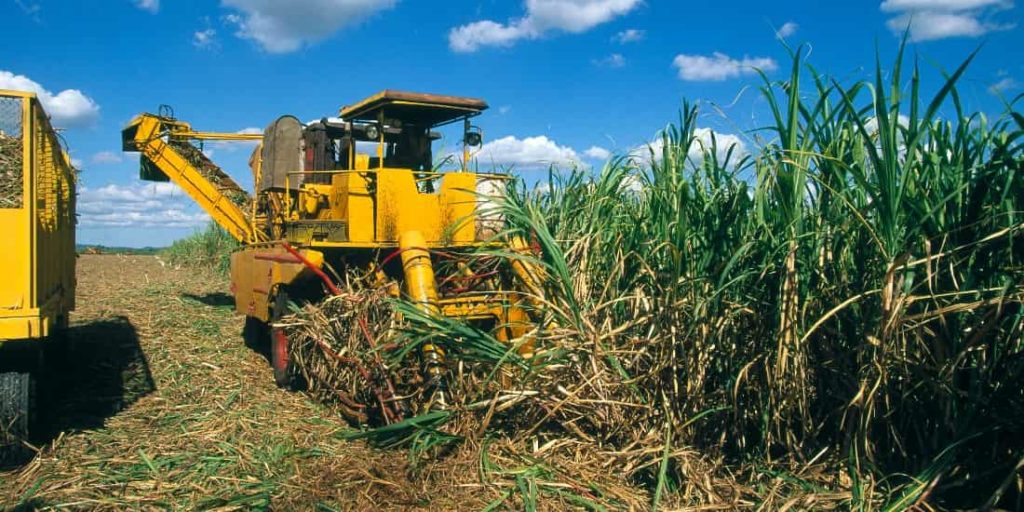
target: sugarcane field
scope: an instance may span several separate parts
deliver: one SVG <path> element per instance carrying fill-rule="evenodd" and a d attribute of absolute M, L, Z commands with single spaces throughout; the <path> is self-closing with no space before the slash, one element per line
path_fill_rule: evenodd
<path fill-rule="evenodd" d="M 0 68 L 0 510 L 347 510 L 1024 511 L 1024 58 L 1023 11 L 1016 0 L 889 0 L 861 3 L 560 0 L 417 2 L 394 0 L 202 0 L 198 2 L 15 0 L 0 5 L 0 29 L 10 40 Z"/>

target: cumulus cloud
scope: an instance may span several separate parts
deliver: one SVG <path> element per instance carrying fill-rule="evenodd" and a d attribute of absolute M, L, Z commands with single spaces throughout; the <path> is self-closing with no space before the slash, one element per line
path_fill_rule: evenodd
<path fill-rule="evenodd" d="M 123 160 L 120 154 L 110 151 L 101 151 L 92 155 L 91 162 L 95 164 L 110 164 L 119 163 Z"/>
<path fill-rule="evenodd" d="M 772 59 L 767 57 L 749 57 L 745 56 L 741 59 L 734 59 L 723 53 L 715 52 L 710 56 L 681 54 L 676 56 L 672 64 L 678 71 L 679 78 L 686 81 L 722 81 L 727 79 L 755 73 L 755 68 L 767 72 L 774 71 L 778 67 L 776 62 Z"/>
<path fill-rule="evenodd" d="M 77 210 L 80 215 L 79 224 L 84 228 L 119 227 L 184 228 L 202 227 L 209 222 L 209 216 L 204 212 L 196 211 L 190 200 L 177 186 L 171 183 L 149 183 L 125 185 L 110 184 L 94 189 L 85 186 L 80 188 L 77 205 Z"/>
<path fill-rule="evenodd" d="M 581 33 L 629 12 L 642 3 L 642 0 L 526 0 L 526 13 L 522 18 L 508 20 L 505 24 L 489 20 L 482 20 L 453 28 L 449 33 L 449 46 L 453 51 L 465 53 L 476 51 L 483 47 L 489 46 L 508 47 L 523 39 L 536 39 L 553 32 Z"/>
<path fill-rule="evenodd" d="M 1018 81 L 1011 77 L 1004 77 L 989 87 L 988 92 L 994 95 L 998 95 L 1005 92 L 1019 88 L 1021 84 Z"/>
<path fill-rule="evenodd" d="M 54 125 L 61 128 L 70 128 L 90 125 L 98 119 L 100 109 L 97 103 L 77 89 L 67 89 L 55 94 L 46 89 L 40 84 L 22 75 L 16 75 L 12 72 L 0 70 L 0 89 L 35 92 Z"/>
<path fill-rule="evenodd" d="M 911 10 L 929 10 L 952 11 L 966 10 L 996 6 L 1012 6 L 1012 1 L 1002 0 L 884 0 L 880 7 L 883 12 L 895 12 Z"/>
<path fill-rule="evenodd" d="M 618 32 L 611 40 L 620 44 L 625 44 L 633 42 L 638 42 L 644 39 L 646 35 L 646 31 L 638 29 L 629 29 Z"/>
<path fill-rule="evenodd" d="M 1013 0 L 884 0 L 880 6 L 881 11 L 894 15 L 885 23 L 894 33 L 901 34 L 909 28 L 909 38 L 913 41 L 925 41 L 956 37 L 977 37 L 993 31 L 1012 29 L 1016 24 L 994 22 L 995 13 L 1014 7 Z"/>
<path fill-rule="evenodd" d="M 204 48 L 211 47 L 216 45 L 216 30 L 212 28 L 208 28 L 204 30 L 195 31 L 193 34 L 192 44 L 198 48 Z"/>
<path fill-rule="evenodd" d="M 475 157 L 481 165 L 512 166 L 523 168 L 545 167 L 550 165 L 561 166 L 569 166 L 578 165 L 580 160 L 575 150 L 566 146 L 561 146 L 545 136 L 528 137 L 521 139 L 514 136 L 508 136 L 485 143 Z"/>
<path fill-rule="evenodd" d="M 714 141 L 716 147 L 716 157 L 722 161 L 731 149 L 733 162 L 750 152 L 741 138 L 734 134 L 717 132 L 709 128 L 695 128 L 694 133 L 695 140 L 689 149 L 687 156 L 692 159 L 702 158 L 705 150 L 710 150 Z M 648 143 L 634 148 L 629 152 L 629 156 L 636 161 L 646 164 L 653 162 L 660 162 L 664 156 L 665 141 L 661 136 Z"/>
<path fill-rule="evenodd" d="M 159 11 L 160 5 L 160 0 L 134 0 L 135 5 L 140 9 L 144 10 L 153 14 L 155 14 Z"/>
<path fill-rule="evenodd" d="M 307 0 L 288 2 L 273 0 L 222 0 L 222 4 L 239 11 L 225 16 L 225 21 L 237 27 L 236 36 L 252 40 L 269 53 L 288 53 L 324 39 L 341 29 L 359 22 L 379 12 L 393 7 L 398 0 Z"/>
<path fill-rule="evenodd" d="M 626 64 L 626 59 L 620 53 L 614 53 L 600 59 L 595 59 L 591 62 L 596 66 L 610 68 L 623 68 Z"/>
<path fill-rule="evenodd" d="M 596 146 L 592 146 L 584 151 L 584 155 L 589 158 L 595 160 L 606 160 L 611 157 L 611 152 L 603 147 Z"/>
<path fill-rule="evenodd" d="M 780 39 L 784 39 L 792 35 L 796 32 L 800 25 L 792 21 L 788 21 L 781 26 L 776 32 L 776 37 Z"/>

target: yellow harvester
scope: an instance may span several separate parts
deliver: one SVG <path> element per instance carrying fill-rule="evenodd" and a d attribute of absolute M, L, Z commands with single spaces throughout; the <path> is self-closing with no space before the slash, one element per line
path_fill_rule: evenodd
<path fill-rule="evenodd" d="M 288 337 L 275 324 L 289 301 L 317 301 L 334 286 L 325 270 L 333 270 L 336 275 L 355 268 L 419 305 L 424 312 L 480 323 L 495 331 L 500 340 L 511 341 L 526 334 L 530 319 L 508 294 L 499 293 L 494 284 L 450 287 L 453 276 L 435 275 L 437 258 L 453 258 L 483 244 L 493 244 L 477 217 L 482 181 L 500 182 L 508 176 L 472 173 L 466 164 L 473 149 L 481 144 L 481 131 L 469 122 L 487 108 L 487 103 L 477 99 L 387 90 L 340 110 L 340 118 L 304 124 L 291 115 L 278 118 L 260 135 L 199 132 L 165 112 L 138 115 L 123 131 L 124 150 L 141 152 L 142 179 L 174 181 L 244 246 L 231 257 L 231 284 L 237 312 L 247 317 L 247 332 L 270 332 L 270 357 L 278 385 L 292 386 L 295 374 L 289 363 Z M 255 186 L 252 195 L 245 191 L 193 146 L 193 140 L 260 140 L 250 162 Z M 437 127 L 458 123 L 462 124 L 461 169 L 443 173 L 435 171 L 432 143 L 439 138 Z M 508 270 L 516 287 L 530 287 L 532 273 L 517 263 Z M 443 363 L 444 353 L 428 344 L 423 353 L 424 371 Z M 462 273 L 461 279 L 473 280 L 473 269 L 446 263 L 443 267 Z M 503 243 L 519 251 L 525 244 L 515 240 Z"/>
<path fill-rule="evenodd" d="M 44 349 L 50 346 L 67 325 L 69 312 L 75 307 L 75 171 L 35 94 L 26 92 L 0 90 L 0 464 L 19 459 L 28 452 L 25 445 L 36 416 L 35 397 L 35 382 L 42 365 Z"/>

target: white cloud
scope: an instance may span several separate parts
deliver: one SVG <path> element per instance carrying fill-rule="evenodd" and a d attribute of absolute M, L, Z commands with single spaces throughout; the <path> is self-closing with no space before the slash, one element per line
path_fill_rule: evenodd
<path fill-rule="evenodd" d="M 14 0 L 14 2 L 23 12 L 27 16 L 37 23 L 41 23 L 40 15 L 42 8 L 38 2 L 22 0 Z"/>
<path fill-rule="evenodd" d="M 606 57 L 599 59 L 595 59 L 591 62 L 598 67 L 619 68 L 626 66 L 626 59 L 621 54 L 613 53 Z"/>
<path fill-rule="evenodd" d="M 216 30 L 208 27 L 207 29 L 194 32 L 192 42 L 195 47 L 200 48 L 205 48 L 213 46 L 216 44 Z"/>
<path fill-rule="evenodd" d="M 499 114 L 504 115 L 508 113 L 513 109 L 510 105 L 503 105 L 498 108 Z"/>
<path fill-rule="evenodd" d="M 259 140 L 241 140 L 237 141 L 217 141 L 207 145 L 211 147 L 209 156 L 213 154 L 213 149 L 222 150 L 226 152 L 232 152 L 241 148 L 253 148 L 259 144 Z M 257 127 L 247 127 L 234 132 L 238 134 L 263 134 L 264 130 Z"/>
<path fill-rule="evenodd" d="M 864 123 L 865 131 L 872 135 L 876 134 L 878 130 L 878 121 L 876 117 L 872 116 Z M 897 117 L 897 124 L 902 127 L 905 128 L 909 127 L 910 119 L 907 115 L 900 113 Z"/>
<path fill-rule="evenodd" d="M 744 56 L 741 60 L 734 59 L 723 53 L 715 52 L 710 56 L 681 54 L 676 56 L 672 63 L 678 70 L 679 78 L 686 81 L 719 81 L 755 73 L 755 68 L 768 72 L 776 70 L 778 65 L 773 59 L 766 57 L 750 57 Z"/>
<path fill-rule="evenodd" d="M 512 136 L 507 136 L 496 140 L 485 143 L 475 157 L 481 165 L 514 166 L 523 168 L 538 167 L 544 167 L 549 165 L 562 166 L 569 166 L 578 165 L 580 160 L 575 150 L 566 146 L 560 146 L 554 141 L 544 136 L 527 137 L 522 139 Z"/>
<path fill-rule="evenodd" d="M 957 11 L 968 10 L 996 6 L 1012 6 L 1013 1 L 1001 0 L 884 0 L 881 4 L 880 9 L 884 12 L 896 12 L 912 10 Z"/>
<path fill-rule="evenodd" d="M 898 34 L 902 34 L 909 26 L 909 38 L 913 41 L 924 41 L 942 39 L 952 37 L 977 37 L 992 31 L 1007 30 L 1012 28 L 1016 25 L 993 22 L 992 18 L 996 12 L 1014 7 L 1012 0 L 884 0 L 880 6 L 881 11 L 895 15 L 885 22 L 889 29 Z"/>
<path fill-rule="evenodd" d="M 988 89 L 988 93 L 995 95 L 1011 90 L 1019 88 L 1021 84 L 1011 77 L 1006 77 L 993 84 Z"/>
<path fill-rule="evenodd" d="M 584 151 L 584 155 L 589 158 L 595 160 L 606 160 L 611 157 L 611 152 L 603 147 L 596 146 L 592 146 Z"/>
<path fill-rule="evenodd" d="M 449 46 L 453 51 L 465 53 L 473 52 L 484 46 L 510 46 L 519 39 L 526 37 L 536 37 L 532 34 L 527 34 L 526 27 L 514 26 L 507 26 L 488 20 L 484 20 L 453 28 L 449 34 Z"/>
<path fill-rule="evenodd" d="M 482 20 L 453 28 L 449 33 L 449 46 L 453 51 L 466 53 L 475 51 L 486 46 L 510 46 L 522 39 L 536 39 L 550 32 L 581 33 L 629 12 L 642 3 L 642 0 L 526 0 L 526 14 L 521 18 L 509 20 L 504 24 L 489 20 Z"/>
<path fill-rule="evenodd" d="M 640 176 L 631 174 L 624 177 L 620 185 L 620 190 L 633 193 L 641 192 L 644 188 L 644 180 Z"/>
<path fill-rule="evenodd" d="M 43 86 L 23 75 L 16 75 L 12 72 L 0 70 L 0 89 L 27 91 L 36 93 L 45 110 L 56 127 L 69 128 L 90 125 L 98 119 L 100 108 L 94 101 L 76 89 L 67 89 L 55 94 L 47 90 Z"/>
<path fill-rule="evenodd" d="M 72 158 L 71 161 L 72 166 L 76 169 L 82 169 L 83 167 L 83 161 L 80 159 L 76 158 Z"/>
<path fill-rule="evenodd" d="M 91 162 L 95 164 L 108 164 L 119 163 L 123 160 L 120 154 L 110 151 L 101 151 L 92 155 Z"/>
<path fill-rule="evenodd" d="M 173 183 L 148 183 L 125 185 L 109 184 L 96 189 L 85 187 L 80 188 L 77 205 L 81 226 L 85 228 L 113 227 L 193 228 L 205 226 L 209 221 L 209 215 L 200 211 L 195 211 L 190 199 Z"/>
<path fill-rule="evenodd" d="M 625 44 L 633 42 L 638 42 L 644 39 L 646 35 L 646 31 L 638 29 L 629 29 L 618 32 L 612 39 L 612 40 L 620 44 Z"/>
<path fill-rule="evenodd" d="M 308 0 L 287 2 L 275 0 L 222 0 L 222 5 L 238 10 L 241 14 L 230 14 L 225 17 L 226 21 L 237 26 L 236 36 L 254 41 L 269 53 L 287 53 L 324 39 L 345 27 L 359 22 L 374 14 L 394 6 L 398 0 Z"/>
<path fill-rule="evenodd" d="M 694 133 L 694 143 L 690 146 L 687 156 L 693 159 L 701 158 L 705 151 L 710 151 L 713 138 L 716 145 L 716 156 L 722 161 L 731 149 L 733 154 L 732 162 L 749 153 L 748 149 L 742 139 L 734 134 L 716 132 L 709 128 L 695 128 Z M 652 163 L 652 155 L 654 162 L 660 162 L 664 156 L 665 140 L 660 136 L 651 142 L 632 149 L 629 153 L 630 157 L 639 163 L 648 164 Z"/>
<path fill-rule="evenodd" d="M 788 21 L 781 26 L 776 32 L 776 37 L 780 39 L 784 39 L 792 35 L 796 32 L 800 25 L 792 21 Z"/>
<path fill-rule="evenodd" d="M 160 5 L 160 0 L 133 0 L 136 6 L 141 9 L 149 12 L 155 14 L 159 11 Z"/>

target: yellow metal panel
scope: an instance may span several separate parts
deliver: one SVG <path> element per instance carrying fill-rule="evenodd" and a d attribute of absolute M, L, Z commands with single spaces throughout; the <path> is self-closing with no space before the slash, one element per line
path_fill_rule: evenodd
<path fill-rule="evenodd" d="M 440 223 L 437 196 L 433 194 L 422 194 L 418 192 L 412 173 L 408 170 L 386 169 L 376 174 L 377 188 L 377 211 L 376 220 L 378 241 L 396 241 L 400 234 L 409 231 L 419 231 L 428 243 L 439 241 Z"/>
<path fill-rule="evenodd" d="M 74 189 L 76 178 L 69 160 L 37 99 L 32 94 L 0 92 L 0 97 L 16 98 L 21 107 L 12 119 L 20 118 L 18 124 L 23 145 L 23 201 L 20 208 L 0 209 L 0 261 L 0 339 L 46 337 L 51 327 L 64 322 L 69 311 L 74 307 L 75 231 Z M 8 126 L 13 122 L 10 117 L 4 120 Z"/>
<path fill-rule="evenodd" d="M 368 179 L 376 173 L 356 173 L 352 172 L 335 176 L 334 182 L 341 185 L 339 192 L 343 194 L 338 210 L 341 214 L 340 219 L 346 219 L 348 224 L 349 241 L 354 242 L 371 243 L 375 241 L 375 232 L 374 198 L 369 191 Z"/>
<path fill-rule="evenodd" d="M 49 331 L 47 323 L 42 319 L 38 310 L 28 310 L 29 313 L 34 312 L 31 316 L 24 316 L 5 318 L 0 318 L 0 344 L 5 340 L 17 340 L 41 338 L 48 335 Z"/>
<path fill-rule="evenodd" d="M 474 212 L 476 207 L 475 190 L 476 175 L 469 173 L 448 173 L 443 176 L 439 192 L 433 193 L 419 192 L 414 172 L 404 169 L 385 169 L 377 174 L 377 238 L 377 242 L 394 242 L 399 234 L 408 231 L 419 231 L 430 245 L 446 245 L 473 242 L 475 235 Z"/>
<path fill-rule="evenodd" d="M 30 281 L 31 270 L 30 265 L 31 250 L 30 225 L 28 207 L 19 209 L 0 209 L 0 239 L 0 313 L 9 310 L 19 310 L 31 306 Z M 6 337 L 0 332 L 0 338 Z"/>
<path fill-rule="evenodd" d="M 248 247 L 231 254 L 231 285 L 238 313 L 269 322 L 270 300 L 272 295 L 278 286 L 291 284 L 299 279 L 312 278 L 312 273 L 306 266 L 280 245 L 272 246 Z M 324 255 L 317 251 L 305 249 L 298 252 L 316 268 L 323 267 Z"/>
<path fill-rule="evenodd" d="M 441 186 L 440 214 L 442 218 L 442 224 L 451 231 L 449 239 L 453 242 L 464 243 L 474 241 L 476 232 L 475 223 L 475 213 L 479 199 L 476 194 L 476 184 L 478 177 L 475 173 L 458 172 L 445 174 Z"/>

